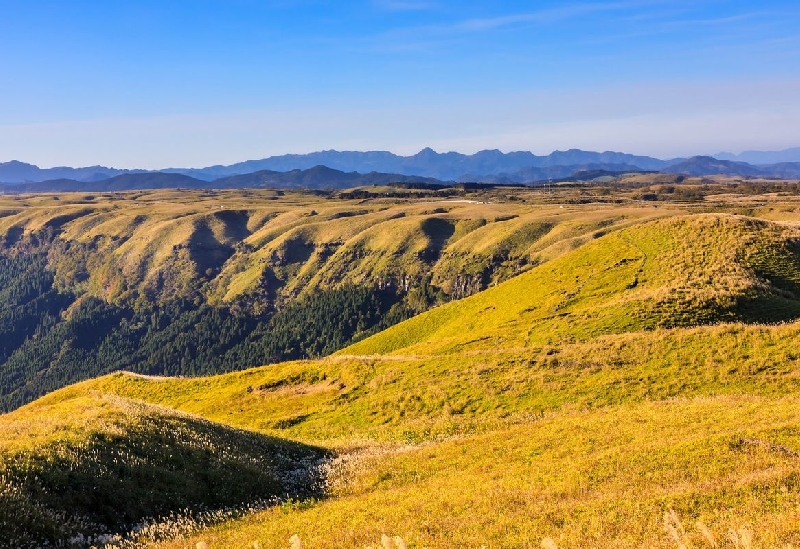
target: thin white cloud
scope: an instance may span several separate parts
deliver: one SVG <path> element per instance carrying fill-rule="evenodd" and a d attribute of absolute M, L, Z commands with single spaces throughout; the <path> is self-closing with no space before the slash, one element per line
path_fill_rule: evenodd
<path fill-rule="evenodd" d="M 608 12 L 619 11 L 652 3 L 659 4 L 662 0 L 654 0 L 654 2 L 628 1 L 604 2 L 589 2 L 573 3 L 554 8 L 536 10 L 519 13 L 455 20 L 447 23 L 422 25 L 401 26 L 365 39 L 363 46 L 371 51 L 377 50 L 398 52 L 417 51 L 424 51 L 448 41 L 475 34 L 492 32 L 535 25 L 561 22 L 600 12 Z"/>
<path fill-rule="evenodd" d="M 380 8 L 391 11 L 421 11 L 433 9 L 436 7 L 436 3 L 422 1 L 386 0 L 376 0 L 375 4 Z"/>
<path fill-rule="evenodd" d="M 661 23 L 663 27 L 670 30 L 697 27 L 707 27 L 724 26 L 744 22 L 750 22 L 756 19 L 766 17 L 773 19 L 777 16 L 781 16 L 786 15 L 773 12 L 758 11 L 754 11 L 725 17 L 693 19 L 673 19 Z"/>
<path fill-rule="evenodd" d="M 487 33 L 559 23 L 601 13 L 612 13 L 619 23 L 627 23 L 627 31 L 617 27 L 612 38 L 616 41 L 658 34 L 667 34 L 688 29 L 706 27 L 730 28 L 761 22 L 773 21 L 798 16 L 797 10 L 756 10 L 714 18 L 692 18 L 692 3 L 663 0 L 616 0 L 618 1 L 574 2 L 556 7 L 523 12 L 454 20 L 447 23 L 423 25 L 400 26 L 377 35 L 365 38 L 365 45 L 372 51 L 378 50 L 400 52 L 429 50 L 448 41 L 454 41 L 473 34 Z M 381 3 L 414 6 L 428 3 L 402 0 L 375 0 Z M 642 25 L 636 30 L 630 27 L 637 21 Z"/>
<path fill-rule="evenodd" d="M 549 9 L 494 17 L 470 19 L 453 24 L 450 29 L 456 31 L 466 31 L 470 32 L 494 30 L 523 24 L 538 23 L 549 23 L 566 20 L 602 11 L 612 11 L 630 7 L 630 3 L 610 3 L 598 2 L 596 3 L 585 3 L 575 4 Z"/>
<path fill-rule="evenodd" d="M 631 39 L 649 36 L 670 34 L 683 31 L 693 31 L 706 28 L 709 32 L 714 32 L 724 29 L 740 31 L 742 44 L 759 31 L 765 35 L 775 31 L 771 29 L 778 23 L 796 19 L 800 14 L 800 10 L 757 10 L 719 17 L 703 18 L 692 17 L 693 11 L 690 6 L 674 9 L 669 5 L 669 9 L 649 12 L 645 11 L 624 16 L 621 20 L 630 24 L 630 28 L 636 29 L 623 34 L 619 33 L 614 35 L 614 40 Z M 718 35 L 714 34 L 714 40 L 718 39 Z"/>

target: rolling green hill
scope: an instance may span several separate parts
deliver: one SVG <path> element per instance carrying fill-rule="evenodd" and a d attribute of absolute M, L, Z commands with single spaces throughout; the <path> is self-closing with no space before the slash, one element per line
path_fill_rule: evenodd
<path fill-rule="evenodd" d="M 294 534 L 308 547 L 376 547 L 384 536 L 400 536 L 408 547 L 712 547 L 742 547 L 783 548 L 800 544 L 796 523 L 800 506 L 800 365 L 800 269 L 796 205 L 784 196 L 782 202 L 750 208 L 765 219 L 682 207 L 449 203 L 377 206 L 375 212 L 336 218 L 316 202 L 314 217 L 328 215 L 327 223 L 301 223 L 296 210 L 283 212 L 247 237 L 253 257 L 235 268 L 232 255 L 203 290 L 207 305 L 236 302 L 249 286 L 232 282 L 252 265 L 267 265 L 301 296 L 306 284 L 336 287 L 343 277 L 384 276 L 402 287 L 398 266 L 411 283 L 403 292 L 406 305 L 434 290 L 456 296 L 445 281 L 489 271 L 486 280 L 458 300 L 443 303 L 322 358 L 288 361 L 207 377 L 157 377 L 118 372 L 64 388 L 0 417 L 3 496 L 19 516 L 52 517 L 16 523 L 16 539 L 53 540 L 81 530 L 85 535 L 125 530 L 130 520 L 154 516 L 153 526 L 132 536 L 143 546 L 187 548 L 201 541 L 216 547 L 286 547 Z M 218 509 L 270 496 L 285 479 L 295 479 L 289 502 L 235 513 L 182 518 L 164 516 L 183 507 Z M 128 490 L 128 470 L 148 496 L 136 495 L 111 517 L 97 515 L 98 499 L 85 499 L 84 487 L 108 499 Z M 292 242 L 319 242 L 344 231 L 343 244 L 327 256 L 300 253 Z M 73 470 L 117 472 L 98 481 L 59 482 Z M 740 211 L 747 198 L 730 196 L 719 210 Z M 309 311 L 292 313 L 307 323 L 326 303 L 317 301 Z M 224 488 L 218 499 L 203 486 Z M 175 482 L 178 469 L 192 481 Z"/>
<path fill-rule="evenodd" d="M 72 382 L 123 369 L 145 374 L 200 375 L 236 370 L 280 360 L 322 356 L 447 300 L 467 296 L 558 256 L 599 233 L 643 219 L 668 215 L 669 210 L 634 205 L 615 208 L 561 207 L 529 203 L 521 196 L 478 190 L 455 198 L 428 193 L 422 198 L 355 199 L 267 190 L 235 192 L 150 192 L 13 196 L 0 199 L 0 293 L 0 409 L 8 410 Z"/>
<path fill-rule="evenodd" d="M 738 320 L 746 322 L 778 322 L 800 318 L 800 233 L 795 228 L 747 218 L 724 215 L 701 215 L 666 219 L 613 232 L 473 298 L 430 311 L 341 351 L 349 354 L 446 353 L 455 350 L 536 346 L 566 340 L 584 340 L 604 334 L 635 331 L 660 327 L 689 326 Z"/>

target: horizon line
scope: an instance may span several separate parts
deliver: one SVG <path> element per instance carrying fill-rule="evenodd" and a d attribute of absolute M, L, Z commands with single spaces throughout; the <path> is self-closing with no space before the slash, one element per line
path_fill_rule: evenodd
<path fill-rule="evenodd" d="M 228 167 L 249 162 L 255 162 L 275 158 L 295 156 L 300 157 L 323 153 L 385 153 L 404 158 L 411 158 L 429 150 L 439 155 L 452 154 L 458 154 L 464 156 L 474 156 L 480 153 L 491 152 L 498 152 L 504 155 L 519 153 L 527 153 L 540 158 L 547 157 L 557 153 L 576 152 L 582 152 L 602 154 L 611 153 L 650 158 L 666 162 L 674 160 L 703 156 L 714 157 L 721 155 L 739 156 L 749 153 L 784 153 L 800 149 L 800 145 L 779 150 L 747 149 L 738 152 L 722 151 L 715 153 L 701 153 L 690 155 L 667 158 L 645 154 L 628 153 L 624 151 L 607 149 L 603 151 L 576 148 L 556 149 L 546 154 L 537 154 L 530 150 L 521 149 L 504 151 L 498 148 L 481 149 L 471 153 L 451 150 L 445 151 L 438 151 L 427 145 L 414 154 L 404 155 L 389 150 L 375 149 L 362 150 L 348 149 L 324 149 L 301 153 L 290 153 L 274 154 L 258 158 L 250 158 L 226 164 L 218 163 L 201 166 L 169 166 L 158 168 L 124 167 L 96 164 L 80 166 L 60 165 L 44 166 L 23 160 L 15 159 L 0 162 L 0 166 L 15 163 L 24 164 L 42 170 L 63 168 L 74 169 L 101 168 L 130 171 L 137 171 L 156 172 L 168 170 L 200 170 L 218 167 Z"/>

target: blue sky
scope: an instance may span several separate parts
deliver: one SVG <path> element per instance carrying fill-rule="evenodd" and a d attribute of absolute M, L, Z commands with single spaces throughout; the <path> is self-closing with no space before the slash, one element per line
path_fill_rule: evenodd
<path fill-rule="evenodd" d="M 800 145 L 800 3 L 793 1 L 630 0 L 585 2 L 386 0 L 321 1 L 305 0 L 0 1 L 0 161 L 19 159 L 43 166 L 100 164 L 124 167 L 200 166 L 324 149 L 387 150 L 409 155 L 424 147 L 470 153 L 481 149 L 530 150 L 540 155 L 559 149 L 619 150 L 662 157 L 754 149 L 781 149 Z"/>

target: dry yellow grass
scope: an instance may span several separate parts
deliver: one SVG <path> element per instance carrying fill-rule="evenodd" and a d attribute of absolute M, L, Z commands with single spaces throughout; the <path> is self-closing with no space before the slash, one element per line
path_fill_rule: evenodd
<path fill-rule="evenodd" d="M 641 206 L 618 208 L 594 205 L 561 207 L 553 204 L 494 203 L 459 200 L 340 200 L 287 192 L 278 201 L 274 191 L 148 191 L 91 195 L 83 193 L 13 197 L 0 196 L 0 235 L 12 229 L 22 229 L 27 234 L 49 226 L 59 229 L 61 240 L 79 242 L 93 248 L 97 257 L 85 287 L 92 294 L 115 301 L 158 286 L 160 278 L 175 280 L 170 292 L 188 294 L 201 289 L 212 302 L 231 301 L 258 290 L 269 271 L 281 281 L 280 291 L 286 295 L 350 283 L 418 283 L 426 277 L 450 292 L 464 274 L 478 279 L 468 283 L 470 294 L 482 284 L 504 280 L 535 263 L 547 261 L 581 244 L 599 230 L 609 231 L 618 226 L 677 213 L 684 210 Z M 196 249 L 201 249 L 211 270 L 198 263 Z M 204 288 L 197 280 L 210 277 L 212 282 Z"/>
<path fill-rule="evenodd" d="M 132 270 L 174 257 L 161 254 L 169 239 L 191 240 L 202 226 L 207 237 L 223 246 L 239 240 L 254 249 L 236 251 L 207 289 L 217 299 L 231 299 L 255 285 L 268 261 L 299 291 L 308 279 L 319 285 L 391 275 L 399 265 L 421 275 L 419 254 L 438 241 L 439 254 L 428 270 L 441 281 L 460 272 L 478 273 L 489 255 L 503 251 L 507 278 L 523 265 L 526 272 L 469 299 L 442 306 L 325 359 L 284 363 L 208 378 L 162 380 L 118 373 L 70 387 L 0 418 L 0 452 L 38 451 L 54 440 L 78 444 L 117 413 L 114 402 L 149 410 L 175 410 L 219 424 L 324 447 L 338 454 L 327 466 L 327 491 L 321 499 L 289 501 L 153 547 L 326 547 L 519 547 L 523 548 L 748 547 L 763 549 L 800 545 L 800 405 L 799 322 L 752 323 L 794 318 L 800 269 L 794 249 L 798 229 L 785 223 L 765 223 L 741 216 L 691 213 L 692 208 L 618 207 L 573 204 L 363 203 L 334 203 L 305 195 L 290 196 L 286 202 L 254 205 L 233 193 L 203 198 L 189 210 L 170 204 L 171 193 L 144 193 L 114 199 L 132 201 L 151 213 L 134 227 L 98 210 L 66 223 L 66 230 L 89 235 L 120 253 Z M 35 196 L 0 218 L 5 226 L 50 220 L 59 207 L 48 198 Z M 234 237 L 231 224 L 213 214 L 219 208 L 247 211 L 244 238 Z M 789 210 L 767 214 L 787 220 Z M 130 240 L 112 245 L 114 236 Z"/>
<path fill-rule="evenodd" d="M 243 547 L 255 539 L 264 547 L 282 547 L 290 535 L 298 534 L 307 547 L 367 547 L 384 533 L 401 536 L 410 547 L 539 547 L 542 539 L 550 537 L 560 547 L 675 547 L 675 540 L 663 528 L 663 513 L 674 509 L 685 521 L 700 521 L 713 531 L 726 531 L 752 525 L 756 547 L 780 547 L 800 541 L 797 525 L 800 509 L 797 414 L 798 398 L 755 398 L 742 396 L 684 399 L 555 414 L 530 423 L 486 433 L 368 455 L 346 471 L 347 482 L 340 483 L 330 500 L 289 508 L 273 509 L 206 530 L 198 535 L 212 547 Z M 682 533 L 692 546 L 703 547 L 704 534 L 701 530 Z M 182 547 L 180 541 L 162 547 Z"/>

